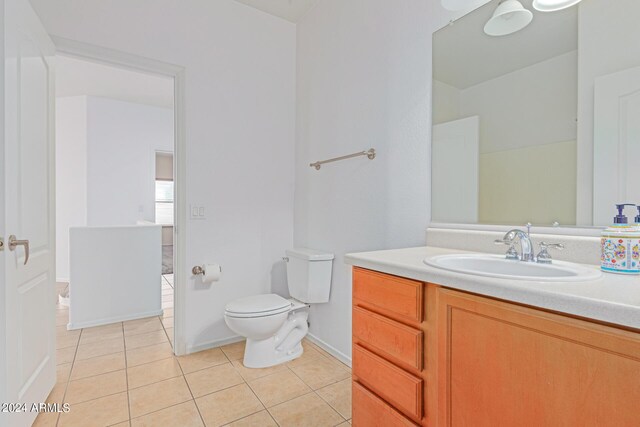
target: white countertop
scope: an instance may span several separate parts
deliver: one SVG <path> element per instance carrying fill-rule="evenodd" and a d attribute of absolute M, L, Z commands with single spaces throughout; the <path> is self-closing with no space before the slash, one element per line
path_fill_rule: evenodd
<path fill-rule="evenodd" d="M 501 279 L 453 272 L 429 266 L 423 263 L 424 258 L 433 256 L 460 253 L 471 253 L 466 251 L 429 247 L 419 247 L 403 249 L 347 254 L 344 261 L 348 264 L 399 276 L 436 284 L 450 288 L 551 310 L 633 328 L 640 329 L 640 276 L 627 276 L 603 273 L 598 280 L 579 282 L 547 282 Z M 584 266 L 598 270 L 599 266 Z"/>

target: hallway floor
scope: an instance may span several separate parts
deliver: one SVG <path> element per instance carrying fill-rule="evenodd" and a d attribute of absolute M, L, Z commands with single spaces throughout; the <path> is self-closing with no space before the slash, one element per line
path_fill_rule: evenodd
<path fill-rule="evenodd" d="M 70 403 L 71 411 L 65 414 L 41 414 L 34 425 L 39 426 L 125 427 L 150 426 L 257 426 L 348 426 L 351 418 L 351 369 L 306 339 L 303 343 L 304 353 L 302 357 L 286 364 L 264 369 L 247 369 L 242 364 L 244 341 L 182 357 L 174 357 L 171 343 L 173 336 L 173 276 L 164 275 L 162 285 L 164 315 L 74 331 L 67 331 L 68 309 L 58 305 L 57 332 L 58 381 L 48 399 L 50 403 Z"/>

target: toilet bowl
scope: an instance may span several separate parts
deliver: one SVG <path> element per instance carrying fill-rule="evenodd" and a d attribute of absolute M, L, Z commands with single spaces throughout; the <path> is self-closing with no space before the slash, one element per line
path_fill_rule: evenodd
<path fill-rule="evenodd" d="M 286 362 L 301 356 L 303 351 L 301 342 L 308 331 L 308 305 L 293 299 L 288 300 L 275 294 L 264 294 L 238 299 L 228 304 L 225 310 L 225 320 L 229 328 L 237 334 L 246 337 L 246 344 L 243 363 L 246 368 L 265 368 Z"/>
<path fill-rule="evenodd" d="M 227 304 L 224 316 L 227 326 L 235 333 L 246 338 L 246 344 L 243 365 L 249 368 L 263 368 L 283 363 L 301 356 L 303 351 L 301 343 L 308 331 L 308 309 L 310 303 L 325 303 L 329 301 L 333 254 L 304 248 L 287 250 L 284 260 L 287 264 L 287 285 L 292 298 L 287 299 L 275 294 L 255 295 L 238 299 Z"/>

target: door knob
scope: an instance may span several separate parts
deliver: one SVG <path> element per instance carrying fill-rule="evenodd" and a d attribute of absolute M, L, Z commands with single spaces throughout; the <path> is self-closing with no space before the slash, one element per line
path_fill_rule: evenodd
<path fill-rule="evenodd" d="M 0 252 L 4 250 L 4 241 L 2 237 L 0 237 Z"/>
<path fill-rule="evenodd" d="M 29 257 L 29 240 L 18 240 L 15 235 L 10 235 L 9 238 L 9 249 L 13 252 L 18 245 L 23 246 L 25 251 L 25 256 L 24 265 L 26 265 L 28 261 Z"/>

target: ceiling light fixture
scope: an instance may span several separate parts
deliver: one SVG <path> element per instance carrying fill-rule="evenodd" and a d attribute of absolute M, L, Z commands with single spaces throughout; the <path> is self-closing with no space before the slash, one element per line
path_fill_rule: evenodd
<path fill-rule="evenodd" d="M 494 12 L 492 17 L 486 24 L 483 31 L 490 36 L 502 36 L 514 33 L 521 30 L 530 24 L 533 18 L 533 13 L 527 9 L 517 0 L 503 0 L 498 6 Z"/>
<path fill-rule="evenodd" d="M 469 10 L 474 9 L 479 6 L 489 2 L 491 0 L 441 0 L 441 3 L 444 8 L 448 10 L 453 11 Z"/>
<path fill-rule="evenodd" d="M 542 12 L 552 12 L 561 10 L 567 8 L 571 7 L 579 3 L 582 0 L 533 0 L 532 4 L 535 9 Z"/>

